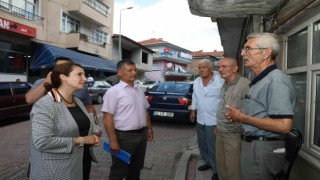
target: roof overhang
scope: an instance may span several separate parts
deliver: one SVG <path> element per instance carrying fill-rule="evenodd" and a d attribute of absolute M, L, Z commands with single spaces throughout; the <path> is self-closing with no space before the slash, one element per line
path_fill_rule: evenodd
<path fill-rule="evenodd" d="M 188 0 L 190 10 L 192 14 L 205 17 L 210 17 L 213 22 L 216 22 L 218 27 L 222 46 L 223 46 L 224 50 L 224 56 L 232 57 L 237 59 L 239 51 L 244 27 L 245 27 L 246 19 L 250 15 L 264 15 L 269 13 L 276 9 L 279 5 L 279 3 L 283 3 L 287 0 L 240 0 L 230 0 L 226 1 L 218 0 Z"/>
<path fill-rule="evenodd" d="M 188 0 L 190 10 L 192 14 L 205 17 L 228 18 L 242 18 L 252 14 L 257 15 L 262 15 L 266 14 L 277 7 L 278 7 L 282 0 L 230 0 L 226 1 L 220 0 Z"/>
<path fill-rule="evenodd" d="M 145 50 L 152 54 L 156 52 L 151 49 L 131 39 L 123 35 L 121 35 L 121 41 L 122 47 L 125 47 L 131 49 L 140 48 Z M 115 41 L 119 43 L 120 36 L 117 34 L 112 36 L 114 42 Z"/>

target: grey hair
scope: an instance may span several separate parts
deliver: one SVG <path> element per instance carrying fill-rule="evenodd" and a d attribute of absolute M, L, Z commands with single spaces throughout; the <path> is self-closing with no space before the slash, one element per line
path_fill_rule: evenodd
<path fill-rule="evenodd" d="M 247 40 L 251 39 L 252 38 L 256 38 L 255 45 L 259 48 L 271 48 L 272 50 L 271 58 L 274 59 L 275 59 L 278 54 L 279 54 L 280 50 L 280 46 L 278 38 L 275 34 L 271 33 L 252 33 L 247 36 Z"/>
<path fill-rule="evenodd" d="M 214 66 L 213 65 L 212 62 L 208 59 L 201 59 L 198 64 L 201 64 L 208 63 L 208 64 L 210 68 Z"/>

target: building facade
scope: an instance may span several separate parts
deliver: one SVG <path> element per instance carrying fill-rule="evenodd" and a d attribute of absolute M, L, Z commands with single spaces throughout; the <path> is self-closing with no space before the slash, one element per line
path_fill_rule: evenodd
<path fill-rule="evenodd" d="M 32 82 L 37 78 L 46 74 L 43 70 L 52 67 L 54 63 L 53 59 L 58 56 L 67 56 L 81 64 L 84 61 L 92 61 L 89 67 L 89 63 L 84 63 L 84 68 L 91 74 L 95 75 L 98 79 L 103 77 L 105 73 L 110 74 L 114 73 L 115 68 L 113 61 L 110 65 L 110 60 L 112 57 L 112 51 L 113 7 L 113 0 L 35 0 L 0 0 L 0 67 L 0 74 L 1 80 L 12 81 L 18 78 L 24 81 L 28 81 Z M 42 51 L 48 52 L 48 56 L 52 56 L 51 60 L 36 56 L 36 53 L 41 54 L 40 49 L 44 49 L 43 45 L 48 48 Z M 95 68 L 100 64 L 111 66 L 107 68 Z"/>
<path fill-rule="evenodd" d="M 113 41 L 112 59 L 115 61 L 119 61 L 120 59 L 119 55 L 121 52 L 122 56 L 121 54 L 122 59 L 126 59 L 131 60 L 135 63 L 136 66 L 138 71 L 138 75 L 137 79 L 142 82 L 146 81 L 145 80 L 145 73 L 148 72 L 152 72 L 153 56 L 154 51 L 145 46 L 144 46 L 137 42 L 123 35 L 121 35 L 121 50 L 119 54 L 119 45 L 120 39 L 119 41 L 120 36 L 117 34 L 112 35 Z"/>
<path fill-rule="evenodd" d="M 286 0 L 282 1 L 276 0 L 263 0 L 259 3 L 251 1 L 242 1 L 239 3 L 235 1 L 222 2 L 218 4 L 210 0 L 204 0 L 208 3 L 205 3 L 201 0 L 189 1 L 189 5 L 192 12 L 194 14 L 210 17 L 214 23 L 218 24 L 221 41 L 226 55 L 236 58 L 243 64 L 243 61 L 240 55 L 241 49 L 245 43 L 247 35 L 254 32 L 269 32 L 276 33 L 280 39 L 281 45 L 281 51 L 276 60 L 277 67 L 283 70 L 292 79 L 296 92 L 296 101 L 293 127 L 298 129 L 302 132 L 303 138 L 303 145 L 299 153 L 299 156 L 294 165 L 290 177 L 291 180 L 310 179 L 320 179 L 320 57 L 319 53 L 320 45 L 320 0 Z M 252 79 L 252 74 L 247 68 L 242 68 L 243 74 Z M 203 9 L 196 5 L 207 4 Z"/>
<path fill-rule="evenodd" d="M 191 51 L 188 50 L 175 45 L 165 41 L 161 38 L 157 39 L 153 38 L 139 42 L 141 44 L 151 49 L 155 52 L 153 56 L 153 62 L 152 71 L 144 73 L 147 80 L 160 81 L 160 82 L 167 81 L 184 81 L 188 80 L 191 75 L 192 77 L 192 72 L 187 72 L 187 66 L 192 63 L 192 58 Z"/>

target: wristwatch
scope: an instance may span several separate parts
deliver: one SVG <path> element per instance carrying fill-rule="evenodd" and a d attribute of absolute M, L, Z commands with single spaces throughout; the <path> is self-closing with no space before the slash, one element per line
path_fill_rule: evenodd
<path fill-rule="evenodd" d="M 79 137 L 79 147 L 83 147 L 84 145 L 84 138 L 83 137 Z"/>

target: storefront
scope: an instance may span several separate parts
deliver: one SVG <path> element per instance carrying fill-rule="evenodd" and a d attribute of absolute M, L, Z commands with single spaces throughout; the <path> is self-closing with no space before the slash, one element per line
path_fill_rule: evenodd
<path fill-rule="evenodd" d="M 31 56 L 31 38 L 34 38 L 36 35 L 36 29 L 16 22 L 1 18 L 0 19 L 0 32 L 1 36 L 0 37 L 0 81 L 14 81 L 19 78 L 22 81 L 27 81 L 27 77 L 28 71 L 27 69 L 29 60 Z"/>

